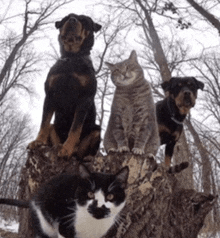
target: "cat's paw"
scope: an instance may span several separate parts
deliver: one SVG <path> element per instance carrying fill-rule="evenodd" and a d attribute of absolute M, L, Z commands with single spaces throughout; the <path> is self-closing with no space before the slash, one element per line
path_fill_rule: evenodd
<path fill-rule="evenodd" d="M 111 149 L 108 149 L 107 153 L 114 153 L 118 152 L 118 150 L 114 148 L 109 148 Z"/>
<path fill-rule="evenodd" d="M 132 151 L 133 154 L 137 155 L 141 155 L 145 154 L 145 151 L 143 149 L 137 148 L 133 148 Z"/>
<path fill-rule="evenodd" d="M 126 152 L 130 152 L 130 151 L 129 147 L 125 146 L 120 146 L 122 147 L 119 147 L 117 151 L 120 153 Z"/>

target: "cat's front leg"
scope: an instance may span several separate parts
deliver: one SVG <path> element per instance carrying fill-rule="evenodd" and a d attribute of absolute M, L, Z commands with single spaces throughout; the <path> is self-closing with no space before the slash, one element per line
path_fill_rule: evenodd
<path fill-rule="evenodd" d="M 116 142 L 117 144 L 117 152 L 121 153 L 126 152 L 130 152 L 130 150 L 128 144 L 128 138 L 126 138 L 125 131 L 124 127 L 123 126 L 121 116 L 117 114 L 115 114 L 113 118 L 114 124 L 113 134 Z"/>
<path fill-rule="evenodd" d="M 137 155 L 141 155 L 145 154 L 145 150 L 146 144 L 148 140 L 148 138 L 150 134 L 149 131 L 150 133 L 151 128 L 149 128 L 149 123 L 148 121 L 144 121 L 141 126 L 135 128 L 135 137 L 134 146 L 132 150 L 132 154 L 133 153 Z"/>

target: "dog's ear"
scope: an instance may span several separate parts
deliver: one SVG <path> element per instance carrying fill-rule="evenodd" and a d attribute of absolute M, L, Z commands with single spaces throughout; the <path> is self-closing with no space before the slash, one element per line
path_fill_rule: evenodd
<path fill-rule="evenodd" d="M 103 26 L 99 25 L 101 24 L 95 23 L 93 25 L 93 30 L 94 32 L 98 32 L 101 28 Z"/>
<path fill-rule="evenodd" d="M 60 28 L 62 24 L 61 25 L 61 21 L 57 21 L 55 22 L 55 26 L 58 30 Z"/>
<path fill-rule="evenodd" d="M 71 17 L 71 14 L 67 15 L 69 16 L 64 17 L 61 21 L 57 21 L 55 22 L 55 26 L 57 29 L 61 28 L 66 21 Z"/>
<path fill-rule="evenodd" d="M 198 89 L 199 89 L 203 90 L 204 88 L 204 83 L 198 80 L 194 77 L 193 78 L 195 81 Z"/>
<path fill-rule="evenodd" d="M 169 81 L 164 81 L 161 85 L 162 89 L 165 91 L 169 91 L 170 90 L 171 82 Z"/>

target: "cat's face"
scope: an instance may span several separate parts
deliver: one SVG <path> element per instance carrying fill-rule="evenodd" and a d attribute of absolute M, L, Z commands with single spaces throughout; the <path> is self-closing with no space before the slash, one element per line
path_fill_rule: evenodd
<path fill-rule="evenodd" d="M 129 169 L 126 166 L 115 175 L 109 174 L 94 173 L 90 173 L 85 167 L 82 166 L 80 174 L 82 178 L 83 178 L 79 187 L 76 193 L 77 202 L 77 209 L 79 213 L 84 214 L 84 216 L 91 216 L 92 218 L 99 219 L 107 218 L 112 216 L 115 217 L 121 210 L 125 204 L 125 188 L 128 176 Z"/>
<path fill-rule="evenodd" d="M 107 67 L 108 66 L 111 71 L 111 78 L 113 83 L 117 86 L 125 86 L 133 84 L 138 78 L 139 74 L 142 73 L 142 70 L 139 64 L 138 64 L 136 52 L 134 51 L 132 51 L 129 58 L 128 59 L 118 63 L 114 64 L 113 64 L 106 62 Z"/>

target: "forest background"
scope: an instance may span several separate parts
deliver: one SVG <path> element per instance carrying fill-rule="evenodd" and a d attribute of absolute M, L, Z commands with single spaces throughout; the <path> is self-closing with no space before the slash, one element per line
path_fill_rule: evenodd
<path fill-rule="evenodd" d="M 1 34 L 0 41 L 1 48 L 0 57 L 0 192 L 1 197 L 16 198 L 20 177 L 20 171 L 27 158 L 26 149 L 28 143 L 35 138 L 40 126 L 44 96 L 44 83 L 48 70 L 60 56 L 57 38 L 58 32 L 54 27 L 54 23 L 70 13 L 89 15 L 96 22 L 102 25 L 102 30 L 96 34 L 96 40 L 91 55 L 96 72 L 98 87 L 96 98 L 97 113 L 97 120 L 102 128 L 102 138 L 108 121 L 114 88 L 109 76 L 109 72 L 104 63 L 106 61 L 114 63 L 127 58 L 133 48 L 137 51 L 139 61 L 145 72 L 145 77 L 151 84 L 154 96 L 155 102 L 163 98 L 164 94 L 160 86 L 161 82 L 168 80 L 172 76 L 194 76 L 205 84 L 204 91 L 199 91 L 196 105 L 191 111 L 184 124 L 184 133 L 176 148 L 174 162 L 189 161 L 190 167 L 186 176 L 183 180 L 184 186 L 216 195 L 220 192 L 220 81 L 219 77 L 220 71 L 219 43 L 220 23 L 218 16 L 220 9 L 220 0 L 175 0 L 171 1 L 161 0 L 96 0 L 92 1 L 84 0 L 47 0 L 43 1 L 33 0 L 1 0 L 0 30 Z M 220 201 L 218 200 L 209 218 L 212 222 L 207 225 L 206 237 L 220 237 L 219 231 L 220 227 Z M 16 210 L 5 208 L 0 215 L 5 219 L 14 219 Z M 164 147 L 162 146 L 157 157 L 157 161 L 163 161 Z M 102 144 L 99 152 L 104 152 Z"/>

